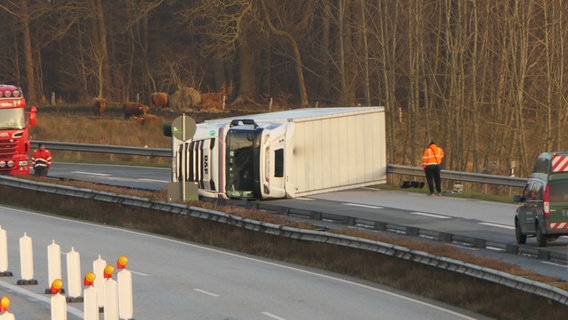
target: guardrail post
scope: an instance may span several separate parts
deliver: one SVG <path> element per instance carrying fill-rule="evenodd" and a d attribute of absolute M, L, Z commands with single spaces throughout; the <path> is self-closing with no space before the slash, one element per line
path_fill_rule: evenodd
<path fill-rule="evenodd" d="M 407 227 L 405 232 L 407 236 L 419 236 L 419 231 L 420 229 L 416 227 L 408 226 Z"/>
<path fill-rule="evenodd" d="M 438 240 L 442 242 L 450 243 L 453 242 L 453 235 L 450 233 L 443 232 L 439 232 L 438 235 Z"/>

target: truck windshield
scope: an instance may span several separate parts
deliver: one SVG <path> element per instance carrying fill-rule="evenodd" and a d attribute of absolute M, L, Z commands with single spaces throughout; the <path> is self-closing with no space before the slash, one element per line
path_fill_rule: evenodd
<path fill-rule="evenodd" d="M 0 109 L 0 129 L 21 129 L 25 128 L 26 124 L 25 112 L 23 108 L 16 108 L 12 109 Z"/>
<path fill-rule="evenodd" d="M 260 185 L 259 176 L 260 170 L 259 165 L 261 128 L 249 129 L 239 129 L 233 128 L 228 131 L 226 139 L 226 193 L 229 198 L 247 198 L 251 199 L 260 197 Z"/>

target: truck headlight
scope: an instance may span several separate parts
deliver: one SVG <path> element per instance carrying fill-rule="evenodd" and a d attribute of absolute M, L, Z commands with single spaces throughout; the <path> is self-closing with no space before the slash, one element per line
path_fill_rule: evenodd
<path fill-rule="evenodd" d="M 19 161 L 19 166 L 22 167 L 27 167 L 28 165 L 28 161 L 26 160 L 22 160 L 24 161 Z"/>
<path fill-rule="evenodd" d="M 0 168 L 4 168 L 6 166 L 6 162 L 2 160 L 1 162 L 0 160 Z"/>
<path fill-rule="evenodd" d="M 14 168 L 14 164 L 15 164 L 13 160 L 9 160 L 7 163 L 8 167 L 12 168 L 13 166 Z"/>

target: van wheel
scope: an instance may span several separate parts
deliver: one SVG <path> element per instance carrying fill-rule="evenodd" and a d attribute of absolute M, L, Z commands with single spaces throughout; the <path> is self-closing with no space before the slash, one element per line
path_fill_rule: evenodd
<path fill-rule="evenodd" d="M 516 240 L 517 244 L 525 244 L 526 242 L 527 236 L 523 234 L 521 230 L 517 219 L 515 219 L 515 230 Z"/>
<path fill-rule="evenodd" d="M 547 243 L 547 237 L 543 234 L 540 226 L 538 222 L 536 224 L 536 237 L 537 243 L 539 247 L 546 247 Z"/>

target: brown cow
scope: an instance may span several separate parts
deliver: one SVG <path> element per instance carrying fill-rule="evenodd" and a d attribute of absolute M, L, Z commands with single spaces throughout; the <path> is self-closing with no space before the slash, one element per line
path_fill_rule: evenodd
<path fill-rule="evenodd" d="M 103 114 L 106 107 L 106 99 L 97 97 L 96 96 L 93 100 L 92 105 L 92 109 L 95 116 L 100 116 Z"/>
<path fill-rule="evenodd" d="M 164 92 L 155 92 L 151 94 L 151 106 L 154 108 L 165 108 L 169 107 L 169 97 L 168 93 Z"/>
<path fill-rule="evenodd" d="M 132 117 L 137 118 L 145 118 L 148 113 L 149 109 L 149 107 L 145 105 L 139 103 L 133 102 L 126 102 L 123 104 L 124 118 L 127 119 Z"/>

